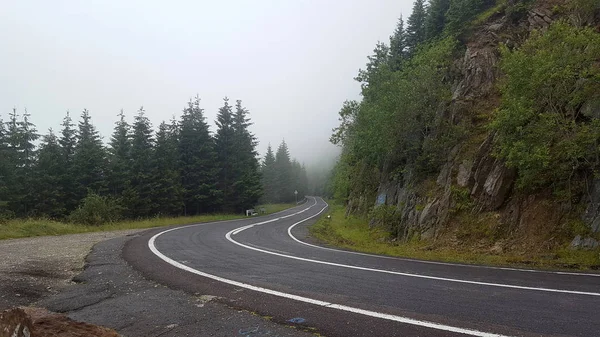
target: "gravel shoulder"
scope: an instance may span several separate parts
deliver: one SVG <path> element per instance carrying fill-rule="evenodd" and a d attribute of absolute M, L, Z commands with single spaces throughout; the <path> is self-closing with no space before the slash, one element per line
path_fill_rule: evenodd
<path fill-rule="evenodd" d="M 270 321 L 270 317 L 262 317 L 253 313 L 235 308 L 209 293 L 190 293 L 169 288 L 144 277 L 121 258 L 122 249 L 126 242 L 143 230 L 122 231 L 20 239 L 0 241 L 0 310 L 18 306 L 32 306 L 42 307 L 54 312 L 63 313 L 72 319 L 111 328 L 127 337 L 166 336 L 266 336 L 273 337 L 296 336 L 310 337 L 315 334 Z"/>
<path fill-rule="evenodd" d="M 125 231 L 104 232 L 30 238 L 5 240 L 0 241 L 0 311 L 17 306 L 34 305 L 42 299 L 59 292 L 72 283 L 72 278 L 83 270 L 85 258 L 96 243 L 110 239 L 134 234 L 143 230 L 123 230 Z"/>

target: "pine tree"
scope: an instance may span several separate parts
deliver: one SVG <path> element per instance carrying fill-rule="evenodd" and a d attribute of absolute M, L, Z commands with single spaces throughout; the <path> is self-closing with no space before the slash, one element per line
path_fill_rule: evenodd
<path fill-rule="evenodd" d="M 446 23 L 446 13 L 450 6 L 450 0 L 431 0 L 427 10 L 427 14 L 424 25 L 425 25 L 425 35 L 427 40 L 433 39 L 441 35 L 445 27 Z"/>
<path fill-rule="evenodd" d="M 289 151 L 285 139 L 279 146 L 275 156 L 275 162 L 277 201 L 280 202 L 290 202 L 295 199 L 294 192 L 294 181 L 291 161 Z"/>
<path fill-rule="evenodd" d="M 108 175 L 108 187 L 111 194 L 115 197 L 120 197 L 128 184 L 131 164 L 131 150 L 130 127 L 128 123 L 126 122 L 123 110 L 122 109 L 118 115 L 120 120 L 115 123 L 115 127 L 110 141 L 109 156 L 109 164 L 110 169 Z"/>
<path fill-rule="evenodd" d="M 475 18 L 478 13 L 495 4 L 496 1 L 492 0 L 451 0 L 450 5 L 446 13 L 446 22 L 447 30 L 451 33 L 460 33 L 464 27 L 466 27 L 469 22 Z"/>
<path fill-rule="evenodd" d="M 77 190 L 78 202 L 87 195 L 89 190 L 95 193 L 103 193 L 106 188 L 106 184 L 105 177 L 107 164 L 106 159 L 106 152 L 103 147 L 101 139 L 95 127 L 91 122 L 91 117 L 88 110 L 84 109 L 81 115 L 81 120 L 78 126 L 77 141 L 74 154 L 74 177 L 77 183 Z"/>
<path fill-rule="evenodd" d="M 389 58 L 390 68 L 394 71 L 400 70 L 402 63 L 406 56 L 406 35 L 404 27 L 404 21 L 401 15 L 398 21 L 397 26 L 392 36 L 390 36 L 390 54 Z"/>
<path fill-rule="evenodd" d="M 79 201 L 78 185 L 74 178 L 76 173 L 74 163 L 75 151 L 77 143 L 77 137 L 75 127 L 70 116 L 68 110 L 63 120 L 62 125 L 61 135 L 58 141 L 61 151 L 61 155 L 60 155 L 63 167 L 63 171 L 60 178 L 60 185 L 62 189 L 61 203 L 64 208 L 64 212 L 63 216 L 65 216 L 77 208 Z"/>
<path fill-rule="evenodd" d="M 10 115 L 10 119 L 7 123 L 7 148 L 8 162 L 10 166 L 10 170 L 13 170 L 12 176 L 7 180 L 7 195 L 9 203 L 9 208 L 16 214 L 20 216 L 27 216 L 32 211 L 32 202 L 30 197 L 35 192 L 35 187 L 32 183 L 33 173 L 32 171 L 35 158 L 35 142 L 39 137 L 34 125 L 29 120 L 30 115 L 26 109 L 20 122 L 15 108 Z"/>
<path fill-rule="evenodd" d="M 248 129 L 252 124 L 248 116 L 249 112 L 242 105 L 241 100 L 236 100 L 236 111 L 234 117 L 233 127 L 234 131 L 234 143 L 237 150 L 236 163 L 236 169 L 237 179 L 234 185 L 235 189 L 236 200 L 235 209 L 239 211 L 250 208 L 258 203 L 259 198 L 263 195 L 260 171 L 260 165 L 258 159 L 258 153 L 256 150 L 257 143 L 256 138 Z"/>
<path fill-rule="evenodd" d="M 220 193 L 216 186 L 218 170 L 214 148 L 214 142 L 209 132 L 209 128 L 205 120 L 203 109 L 199 106 L 200 100 L 197 96 L 184 110 L 181 118 L 179 134 L 179 161 L 180 173 L 184 190 L 184 214 L 196 214 L 215 211 L 220 207 Z"/>
<path fill-rule="evenodd" d="M 33 182 L 35 186 L 35 192 L 31 197 L 35 208 L 31 213 L 38 216 L 47 216 L 51 218 L 62 218 L 66 213 L 64 201 L 64 191 L 61 183 L 64 172 L 64 164 L 61 147 L 56 136 L 50 128 L 48 135 L 43 136 L 43 140 L 39 149 L 38 158 L 34 172 L 35 172 Z"/>
<path fill-rule="evenodd" d="M 156 142 L 154 154 L 153 179 L 153 194 L 152 198 L 155 208 L 153 213 L 175 216 L 180 215 L 183 209 L 183 190 L 181 183 L 177 162 L 178 158 L 177 149 L 177 124 L 168 125 L 163 121 L 159 127 L 156 137 Z"/>
<path fill-rule="evenodd" d="M 228 98 L 225 96 L 223 106 L 219 109 L 216 122 L 217 130 L 215 137 L 215 149 L 217 161 L 219 169 L 217 188 L 222 192 L 222 210 L 226 212 L 234 212 L 237 199 L 235 184 L 239 178 L 239 174 L 237 164 L 239 160 L 239 155 L 240 149 L 236 147 L 235 138 L 235 132 L 233 126 L 234 123 L 232 109 L 228 102 Z"/>
<path fill-rule="evenodd" d="M 8 147 L 6 130 L 2 119 L 0 119 L 0 218 L 6 217 L 9 215 L 7 214 L 8 210 L 7 207 L 9 198 L 8 191 L 8 179 L 10 179 L 12 170 L 10 166 L 10 157 L 8 151 Z"/>
<path fill-rule="evenodd" d="M 418 45 L 426 39 L 425 29 L 426 9 L 425 5 L 424 0 L 416 0 L 414 3 L 412 12 L 408 20 L 408 25 L 406 30 L 407 36 L 406 41 L 408 52 L 412 55 L 416 50 Z"/>
<path fill-rule="evenodd" d="M 361 85 L 364 96 L 368 96 L 367 91 L 370 86 L 378 80 L 381 68 L 385 65 L 389 64 L 390 50 L 388 46 L 384 43 L 378 42 L 374 50 L 373 51 L 373 55 L 368 56 L 368 62 L 365 69 L 359 69 L 359 73 L 355 79 L 357 81 L 362 83 Z"/>
<path fill-rule="evenodd" d="M 145 114 L 145 110 L 141 107 L 134 119 L 131 146 L 131 166 L 128 185 L 124 193 L 125 205 L 128 210 L 129 216 L 138 218 L 151 216 L 152 211 L 156 209 L 152 199 L 153 193 L 152 168 L 153 170 L 153 149 L 154 141 L 152 137 L 152 127 L 149 120 Z"/>
<path fill-rule="evenodd" d="M 263 198 L 263 202 L 268 203 L 275 203 L 277 200 L 276 179 L 275 162 L 275 156 L 273 152 L 270 144 L 269 143 L 266 154 L 261 167 L 262 180 L 262 184 L 264 192 Z"/>

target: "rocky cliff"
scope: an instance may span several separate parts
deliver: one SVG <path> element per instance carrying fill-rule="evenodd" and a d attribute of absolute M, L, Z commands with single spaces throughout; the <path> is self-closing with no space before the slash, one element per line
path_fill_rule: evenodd
<path fill-rule="evenodd" d="M 436 178 L 423 181 L 392 177 L 382 172 L 374 203 L 395 206 L 400 218 L 398 237 L 405 240 L 417 238 L 428 239 L 439 244 L 470 245 L 489 252 L 540 252 L 564 246 L 570 241 L 573 248 L 597 248 L 600 225 L 600 178 L 586 177 L 587 188 L 573 202 L 558 201 L 553 195 L 552 187 L 533 193 L 525 193 L 514 187 L 519 172 L 508 166 L 493 153 L 496 135 L 485 127 L 500 102 L 498 83 L 502 76 L 498 66 L 501 44 L 517 48 L 535 30 L 545 30 L 554 21 L 566 18 L 566 14 L 556 9 L 566 1 L 537 1 L 530 7 L 519 7 L 518 11 L 509 12 L 503 7 L 494 12 L 483 22 L 462 36 L 465 47 L 464 54 L 454 62 L 455 75 L 451 103 L 438 111 L 444 119 L 466 126 L 469 135 L 450 151 Z M 598 12 L 570 19 L 599 23 Z M 363 197 L 359 200 L 350 200 L 349 209 L 359 208 L 373 199 Z M 584 226 L 577 232 L 571 227 Z M 574 237 L 572 233 L 581 233 Z"/>

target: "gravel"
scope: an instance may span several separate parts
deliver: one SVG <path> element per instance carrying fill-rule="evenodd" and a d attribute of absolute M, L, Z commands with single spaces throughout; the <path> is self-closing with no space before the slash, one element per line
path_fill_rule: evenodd
<path fill-rule="evenodd" d="M 91 233 L 57 236 L 51 236 L 5 240 L 0 241 L 0 310 L 4 310 L 12 307 L 32 305 L 44 298 L 57 293 L 73 282 L 70 280 L 83 269 L 85 257 L 96 243 L 110 239 L 134 234 L 143 230 L 126 230 L 120 231 Z"/>

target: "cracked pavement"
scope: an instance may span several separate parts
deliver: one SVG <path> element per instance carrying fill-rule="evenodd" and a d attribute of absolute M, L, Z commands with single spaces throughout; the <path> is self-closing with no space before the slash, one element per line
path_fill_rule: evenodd
<path fill-rule="evenodd" d="M 114 329 L 124 336 L 134 337 L 181 336 L 267 336 L 271 337 L 296 336 L 313 336 L 312 333 L 298 330 L 290 326 L 278 324 L 252 313 L 230 307 L 226 302 L 210 294 L 190 294 L 179 290 L 171 289 L 144 278 L 141 274 L 130 267 L 120 256 L 123 245 L 130 238 L 120 237 L 96 244 L 91 253 L 87 256 L 85 269 L 72 280 L 77 284 L 65 288 L 53 295 L 41 300 L 36 304 L 53 311 L 67 314 L 72 319 L 108 327 Z"/>

